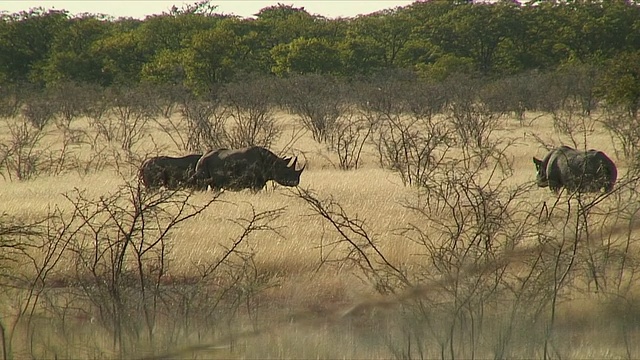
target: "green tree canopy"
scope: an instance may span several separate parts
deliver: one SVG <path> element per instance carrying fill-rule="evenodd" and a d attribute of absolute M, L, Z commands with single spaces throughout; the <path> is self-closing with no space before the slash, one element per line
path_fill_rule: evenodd
<path fill-rule="evenodd" d="M 281 44 L 273 48 L 271 53 L 275 63 L 273 72 L 280 75 L 289 74 L 305 74 L 309 73 L 328 74 L 336 71 L 340 66 L 339 52 L 336 47 L 331 45 L 328 41 L 321 39 L 311 38 L 313 39 L 299 38 L 288 44 Z"/>
<path fill-rule="evenodd" d="M 40 8 L 36 8 L 13 14 L 0 14 L 0 81 L 9 82 L 33 81 L 42 82 L 41 72 L 53 44 L 56 34 L 67 26 L 68 16 L 67 11 L 47 10 Z"/>

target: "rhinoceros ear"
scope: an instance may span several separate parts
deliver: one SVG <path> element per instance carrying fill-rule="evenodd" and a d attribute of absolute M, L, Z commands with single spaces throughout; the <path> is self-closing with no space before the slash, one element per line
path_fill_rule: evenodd
<path fill-rule="evenodd" d="M 543 167 L 543 163 L 542 160 L 538 159 L 534 157 L 533 158 L 533 163 L 535 164 L 536 168 L 537 171 L 541 171 L 539 170 Z"/>
<path fill-rule="evenodd" d="M 291 161 L 291 157 L 286 157 L 281 160 L 285 161 L 287 164 Z"/>

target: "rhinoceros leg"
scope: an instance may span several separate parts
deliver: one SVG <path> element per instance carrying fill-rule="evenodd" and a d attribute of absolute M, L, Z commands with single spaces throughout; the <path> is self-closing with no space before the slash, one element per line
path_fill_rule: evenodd
<path fill-rule="evenodd" d="M 164 171 L 161 169 L 156 167 L 152 169 L 150 176 L 150 184 L 151 184 L 150 188 L 156 190 L 160 189 L 164 184 L 165 186 L 165 178 Z"/>
<path fill-rule="evenodd" d="M 171 168 L 168 168 L 164 170 L 164 184 L 166 189 L 173 190 L 177 188 L 177 186 L 175 176 L 175 170 Z"/>
<path fill-rule="evenodd" d="M 257 181 L 252 184 L 251 184 L 250 188 L 253 193 L 255 193 L 260 192 L 266 185 L 266 181 L 265 183 L 261 183 L 258 181 Z"/>
<path fill-rule="evenodd" d="M 554 193 L 558 194 L 562 188 L 562 186 L 556 183 L 549 182 L 549 187 Z"/>
<path fill-rule="evenodd" d="M 563 184 L 561 180 L 555 178 L 555 176 L 551 176 L 553 177 L 547 179 L 549 188 L 552 191 L 557 194 L 558 193 L 560 192 L 563 186 Z"/>

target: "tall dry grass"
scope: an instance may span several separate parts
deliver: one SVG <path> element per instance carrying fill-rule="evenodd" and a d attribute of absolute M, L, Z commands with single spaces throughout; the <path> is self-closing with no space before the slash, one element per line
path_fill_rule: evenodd
<path fill-rule="evenodd" d="M 520 324 L 506 328 L 508 306 L 487 306 L 486 322 L 497 338 L 509 336 L 514 348 L 504 353 L 493 351 L 486 335 L 476 354 L 463 350 L 454 355 L 445 350 L 448 339 L 439 331 L 452 323 L 445 313 L 440 319 L 424 311 L 427 326 L 414 324 L 416 313 L 407 309 L 420 308 L 422 299 L 447 299 L 441 289 L 457 279 L 443 278 L 437 283 L 430 274 L 423 273 L 428 266 L 424 246 L 401 233 L 401 229 L 414 225 L 429 235 L 424 216 L 404 206 L 420 197 L 420 190 L 403 186 L 398 174 L 380 168 L 374 148 L 370 145 L 363 155 L 361 169 L 341 172 L 333 167 L 337 162 L 334 154 L 307 134 L 292 144 L 292 151 L 309 164 L 302 175 L 301 187 L 313 190 L 319 198 L 336 200 L 350 217 L 359 219 L 389 262 L 415 279 L 430 279 L 392 295 L 381 296 L 353 263 L 340 261 L 345 248 L 336 245 L 337 233 L 294 190 L 273 186 L 255 195 L 249 191 L 226 192 L 201 214 L 187 221 L 170 234 L 169 269 L 167 276 L 174 279 L 186 279 L 196 276 L 198 267 L 225 252 L 242 233 L 242 224 L 237 220 L 249 218 L 252 213 L 279 209 L 281 215 L 269 224 L 273 230 L 253 234 L 246 250 L 254 252 L 255 270 L 261 279 L 259 292 L 215 333 L 196 330 L 181 343 L 187 350 L 173 347 L 175 357 L 222 358 L 291 358 L 488 357 L 499 356 L 528 358 L 541 356 L 540 344 L 545 324 Z M 587 293 L 581 288 L 563 289 L 554 333 L 552 357 L 587 358 L 638 357 L 640 349 L 633 339 L 640 335 L 637 328 L 622 323 L 627 315 L 637 319 L 640 311 L 632 302 L 639 288 L 633 286 L 617 301 L 602 294 Z M 135 177 L 135 165 L 124 163 L 84 174 L 71 171 L 55 176 L 42 175 L 24 182 L 3 180 L 0 195 L 0 212 L 27 219 L 45 216 L 55 206 L 68 213 L 73 206 L 63 195 L 78 189 L 91 199 L 113 192 Z M 551 144 L 569 143 L 570 139 L 556 132 L 550 115 L 530 114 L 537 119 L 525 125 L 515 119 L 505 118 L 492 136 L 511 143 L 504 153 L 512 163 L 513 171 L 502 185 L 508 188 L 534 184 L 535 172 L 531 157 L 543 157 L 546 152 L 538 140 Z M 45 317 L 34 320 L 49 331 L 33 344 L 21 344 L 21 350 L 46 357 L 53 354 L 71 357 L 118 356 L 108 353 L 109 341 L 95 321 L 99 314 L 70 311 L 69 323 L 61 334 L 60 324 L 51 324 Z M 133 148 L 140 154 L 164 153 L 179 155 L 169 138 L 157 128 L 151 127 L 144 140 Z M 598 126 L 581 147 L 602 149 L 619 164 L 619 176 L 623 178 L 627 169 L 623 159 L 616 158 L 616 144 L 602 127 Z M 549 190 L 531 186 L 519 202 L 521 210 L 536 211 L 545 203 L 550 205 L 558 200 Z M 609 234 L 618 232 L 623 236 L 637 236 L 636 226 L 624 231 L 636 218 L 623 222 L 603 217 L 599 241 L 620 241 Z M 516 278 L 527 276 L 527 266 L 520 263 L 524 253 L 505 252 L 502 258 L 494 259 L 495 264 L 502 265 Z M 4 295 L 0 307 L 5 324 L 18 310 L 25 295 L 21 290 L 13 290 Z M 289 115 L 277 113 L 284 132 L 274 147 L 277 151 L 288 144 L 288 135 L 300 130 Z M 89 143 L 72 144 L 71 152 L 78 163 L 88 162 L 95 156 Z M 60 147 L 60 135 L 51 128 L 40 145 L 43 150 L 54 150 Z M 73 127 L 84 132 L 87 142 L 92 138 L 92 130 L 84 118 L 73 123 Z M 472 278 L 483 271 L 476 267 L 460 270 L 459 276 Z M 522 242 L 531 253 L 543 251 L 530 239 Z M 568 236 L 565 228 L 549 226 L 554 237 Z M 194 202 L 204 203 L 211 197 L 211 193 L 194 194 Z M 25 337 L 29 328 L 17 328 L 15 338 Z M 59 268 L 72 271 L 72 266 L 63 259 Z M 606 206 L 615 207 L 613 198 L 604 200 Z M 460 339 L 463 348 L 473 339 Z M 170 329 L 157 330 L 169 337 Z M 8 133 L 0 129 L 4 142 Z M 82 308 L 84 303 L 69 305 Z"/>

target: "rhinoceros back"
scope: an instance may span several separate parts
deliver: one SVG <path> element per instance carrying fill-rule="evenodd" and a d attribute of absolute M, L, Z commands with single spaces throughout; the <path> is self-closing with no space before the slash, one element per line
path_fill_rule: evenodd
<path fill-rule="evenodd" d="M 142 164 L 139 170 L 139 177 L 143 184 L 148 188 L 155 188 L 163 186 L 169 189 L 176 189 L 185 184 L 186 180 L 195 172 L 196 163 L 202 154 L 192 154 L 181 157 L 159 156 L 147 159 Z"/>
<path fill-rule="evenodd" d="M 553 151 L 548 158 L 548 162 L 546 165 L 546 172 L 550 188 L 557 191 L 561 186 L 570 191 L 593 192 L 597 192 L 603 189 L 606 191 L 611 191 L 617 178 L 617 170 L 615 165 L 611 159 L 601 151 L 595 150 L 582 151 L 564 146 Z"/>

